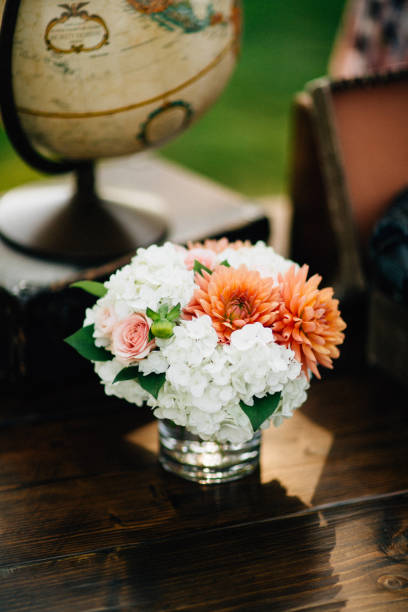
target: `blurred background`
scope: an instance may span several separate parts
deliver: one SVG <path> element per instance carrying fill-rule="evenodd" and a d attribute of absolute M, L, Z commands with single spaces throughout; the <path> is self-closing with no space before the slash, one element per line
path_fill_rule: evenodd
<path fill-rule="evenodd" d="M 161 150 L 161 154 L 250 196 L 281 192 L 285 190 L 291 104 L 294 93 L 302 89 L 306 82 L 327 73 L 327 64 L 344 5 L 343 0 L 243 0 L 245 25 L 241 58 L 233 77 L 219 100 L 202 119 L 173 142 Z M 0 127 L 0 192 L 42 176 L 32 170 L 17 158 L 4 133 Z"/>

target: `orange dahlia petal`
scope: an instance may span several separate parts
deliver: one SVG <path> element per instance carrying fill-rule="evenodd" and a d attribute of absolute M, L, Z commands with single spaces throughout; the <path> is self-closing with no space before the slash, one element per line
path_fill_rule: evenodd
<path fill-rule="evenodd" d="M 317 364 L 332 368 L 332 358 L 336 358 L 340 355 L 337 346 L 343 342 L 344 336 L 341 331 L 347 326 L 341 318 L 337 300 L 333 298 L 333 289 L 329 287 L 322 289 L 318 288 L 322 278 L 316 274 L 307 280 L 308 267 L 303 265 L 300 269 L 293 265 L 284 276 L 279 276 L 281 291 L 281 307 L 276 311 L 275 320 L 272 326 L 276 341 L 291 348 L 302 365 L 302 370 L 307 374 L 309 369 L 320 379 Z"/>
<path fill-rule="evenodd" d="M 216 267 L 211 276 L 203 271 L 204 283 L 201 276 L 196 274 L 196 281 L 199 287 L 194 293 L 190 302 L 184 310 L 186 316 L 194 311 L 195 316 L 209 315 L 212 321 L 221 342 L 229 341 L 231 333 L 249 323 L 261 322 L 262 325 L 271 327 L 276 319 L 276 313 L 280 306 L 280 291 L 271 278 L 262 278 L 257 271 L 250 270 L 242 264 L 238 269 L 221 266 Z"/>

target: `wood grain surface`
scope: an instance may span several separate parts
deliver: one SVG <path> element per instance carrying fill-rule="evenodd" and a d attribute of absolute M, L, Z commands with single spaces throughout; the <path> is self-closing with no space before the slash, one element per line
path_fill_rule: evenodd
<path fill-rule="evenodd" d="M 306 405 L 281 427 L 264 432 L 260 470 L 236 483 L 203 487 L 165 473 L 158 465 L 156 425 L 148 411 L 105 396 L 97 382 L 84 383 L 24 398 L 2 396 L 0 410 L 0 611 L 192 610 L 201 611 L 325 610 L 408 611 L 408 493 L 407 406 L 402 391 L 378 373 L 356 372 L 313 383 Z"/>

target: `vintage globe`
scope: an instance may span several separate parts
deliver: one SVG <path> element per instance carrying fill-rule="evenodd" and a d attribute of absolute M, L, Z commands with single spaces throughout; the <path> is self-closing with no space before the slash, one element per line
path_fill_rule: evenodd
<path fill-rule="evenodd" d="M 13 84 L 15 101 L 20 121 L 32 144 L 40 150 L 69 159 L 92 159 L 131 153 L 162 144 L 186 128 L 213 103 L 224 87 L 235 64 L 240 24 L 239 6 L 235 0 L 94 0 L 60 3 L 53 0 L 22 0 L 13 43 Z"/>
<path fill-rule="evenodd" d="M 5 127 L 15 149 L 25 161 L 44 172 L 58 173 L 76 170 L 77 189 L 73 196 L 64 186 L 13 189 L 3 197 L 0 207 L 0 235 L 13 246 L 35 254 L 56 259 L 93 262 L 105 261 L 164 238 L 167 224 L 155 215 L 140 211 L 137 215 L 128 207 L 115 204 L 135 204 L 136 194 L 97 194 L 94 188 L 93 161 L 103 158 L 130 154 L 158 146 L 177 135 L 204 113 L 222 91 L 236 63 L 241 23 L 239 0 L 94 0 L 60 3 L 54 0 L 0 0 L 0 10 L 3 14 L 0 36 L 0 106 Z"/>

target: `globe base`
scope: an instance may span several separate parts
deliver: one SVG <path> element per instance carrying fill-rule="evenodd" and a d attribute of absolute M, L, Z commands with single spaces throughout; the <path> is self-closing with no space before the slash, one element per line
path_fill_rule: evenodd
<path fill-rule="evenodd" d="M 104 263 L 132 252 L 138 248 L 161 242 L 166 238 L 167 226 L 160 213 L 162 200 L 153 194 L 115 189 L 105 189 L 99 197 L 93 189 L 93 177 L 89 179 L 89 185 L 83 176 L 77 183 L 77 189 L 74 195 L 70 194 L 70 185 L 50 182 L 35 184 L 14 189 L 5 194 L 0 203 L 0 236 L 13 247 L 30 254 L 56 261 L 88 265 Z"/>

